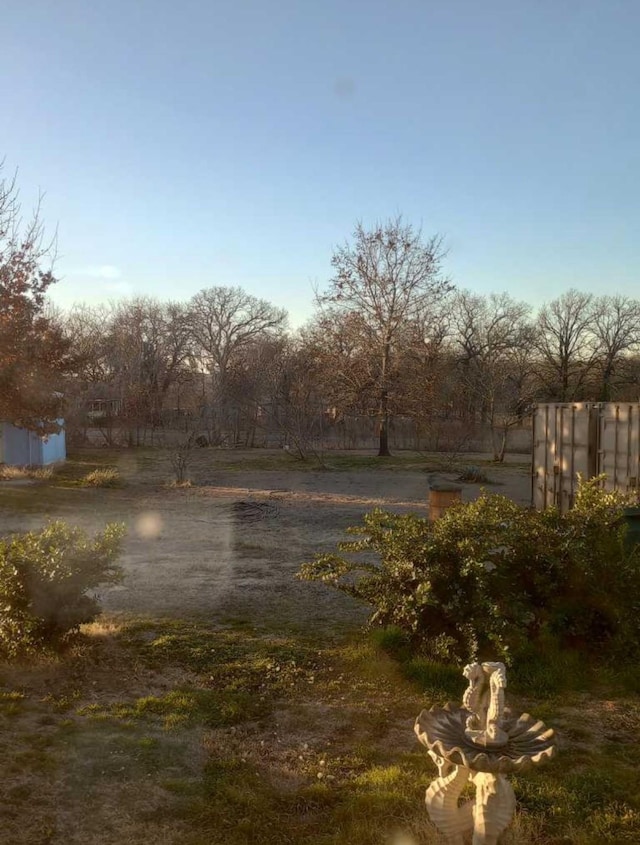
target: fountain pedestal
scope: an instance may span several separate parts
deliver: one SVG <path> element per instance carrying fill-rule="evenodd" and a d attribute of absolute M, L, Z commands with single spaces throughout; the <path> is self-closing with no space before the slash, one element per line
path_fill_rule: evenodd
<path fill-rule="evenodd" d="M 464 668 L 464 675 L 470 681 L 461 706 L 451 704 L 422 711 L 416 720 L 415 732 L 438 768 L 439 774 L 426 791 L 426 804 L 430 818 L 451 845 L 463 845 L 470 840 L 473 845 L 495 845 L 512 820 L 516 805 L 514 792 L 505 774 L 523 771 L 553 757 L 556 752 L 554 732 L 528 714 L 515 718 L 505 706 L 506 670 L 502 663 L 475 663 Z M 471 781 L 475 787 L 475 799 L 459 804 L 460 794 Z"/>

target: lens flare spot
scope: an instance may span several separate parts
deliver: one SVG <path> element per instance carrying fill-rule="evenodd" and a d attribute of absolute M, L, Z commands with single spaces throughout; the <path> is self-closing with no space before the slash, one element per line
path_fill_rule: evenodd
<path fill-rule="evenodd" d="M 161 534 L 163 526 L 163 520 L 159 513 L 151 511 L 146 511 L 135 518 L 134 529 L 138 537 L 148 540 L 153 539 L 157 539 Z"/>
<path fill-rule="evenodd" d="M 399 832 L 393 837 L 391 841 L 391 845 L 417 845 L 415 838 L 408 834 L 403 832 Z"/>

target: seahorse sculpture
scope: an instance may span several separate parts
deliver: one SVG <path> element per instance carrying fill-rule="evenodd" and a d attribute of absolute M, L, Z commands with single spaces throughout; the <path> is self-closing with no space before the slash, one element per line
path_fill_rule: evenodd
<path fill-rule="evenodd" d="M 506 671 L 502 663 L 486 662 L 469 664 L 462 673 L 469 681 L 469 685 L 463 696 L 463 706 L 473 714 L 467 717 L 465 735 L 476 744 L 486 746 L 499 746 L 507 743 L 508 736 L 501 726 L 505 709 L 504 692 L 506 685 Z"/>
<path fill-rule="evenodd" d="M 473 825 L 472 801 L 463 802 L 462 806 L 458 806 L 459 797 L 464 788 L 469 781 L 471 773 L 465 767 L 449 764 L 443 759 L 432 753 L 430 755 L 438 767 L 441 775 L 432 782 L 427 790 L 425 799 L 429 816 L 438 829 L 446 836 L 451 845 L 463 845 L 465 834 L 472 829 Z"/>
<path fill-rule="evenodd" d="M 526 713 L 515 719 L 505 707 L 506 672 L 503 663 L 471 663 L 463 670 L 469 684 L 464 694 L 462 708 L 449 704 L 422 712 L 416 721 L 415 729 L 419 739 L 427 748 L 429 755 L 438 767 L 439 774 L 426 791 L 427 809 L 431 819 L 451 845 L 463 845 L 471 835 L 473 845 L 497 845 L 499 838 L 510 822 L 515 811 L 515 796 L 505 774 L 543 762 L 554 756 L 556 749 L 554 733 Z M 459 804 L 460 794 L 470 781 L 476 788 L 475 799 Z"/>
<path fill-rule="evenodd" d="M 473 808 L 473 834 L 472 845 L 494 845 L 499 841 L 499 837 L 511 822 L 516 808 L 516 801 L 513 789 L 504 775 L 480 772 L 471 777 L 476 788 L 476 796 Z"/>

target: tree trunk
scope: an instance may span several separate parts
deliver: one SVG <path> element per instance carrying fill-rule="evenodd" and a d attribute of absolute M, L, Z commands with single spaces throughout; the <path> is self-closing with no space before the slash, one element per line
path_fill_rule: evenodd
<path fill-rule="evenodd" d="M 387 457 L 391 456 L 388 444 L 388 427 L 389 417 L 388 412 L 381 401 L 379 424 L 379 447 L 378 456 L 383 457 Z"/>
<path fill-rule="evenodd" d="M 602 388 L 600 395 L 600 401 L 611 401 L 611 382 L 613 373 L 613 369 L 609 363 L 604 367 Z"/>
<path fill-rule="evenodd" d="M 561 394 L 558 400 L 563 403 L 567 401 L 569 390 L 569 366 L 568 361 L 562 360 L 561 365 Z"/>
<path fill-rule="evenodd" d="M 500 448 L 497 458 L 497 462 L 503 463 L 505 455 L 507 443 L 508 433 L 508 427 L 505 425 L 503 429 L 501 441 Z"/>
<path fill-rule="evenodd" d="M 383 345 L 381 367 L 381 386 L 379 412 L 379 446 L 378 457 L 387 457 L 391 456 L 388 444 L 388 428 L 389 420 L 388 401 L 387 376 L 390 354 L 390 338 L 387 336 Z"/>

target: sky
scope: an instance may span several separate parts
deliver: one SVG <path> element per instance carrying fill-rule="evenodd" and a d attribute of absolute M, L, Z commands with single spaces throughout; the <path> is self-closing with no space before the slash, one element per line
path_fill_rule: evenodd
<path fill-rule="evenodd" d="M 323 289 L 331 277 L 331 251 L 349 237 L 357 220 L 366 225 L 400 214 L 427 236 L 441 234 L 449 251 L 445 269 L 456 285 L 480 294 L 505 291 L 536 306 L 573 287 L 599 294 L 640 295 L 640 49 L 640 3 L 633 0 L 291 0 L 2 0 L 0 151 L 6 176 L 17 169 L 24 211 L 29 211 L 43 191 L 42 217 L 50 233 L 57 229 L 58 255 L 52 299 L 63 308 L 77 301 L 96 303 L 138 294 L 183 300 L 209 285 L 237 285 L 290 311 L 294 326 L 312 315 L 314 288 Z"/>

